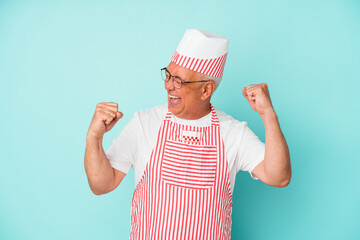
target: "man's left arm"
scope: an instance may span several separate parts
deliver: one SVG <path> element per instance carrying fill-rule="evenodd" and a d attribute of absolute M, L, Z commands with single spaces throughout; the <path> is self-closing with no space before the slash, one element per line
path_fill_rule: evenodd
<path fill-rule="evenodd" d="M 267 84 L 263 83 L 261 84 L 252 85 L 243 88 L 243 96 L 246 98 L 253 110 L 260 114 L 265 127 L 265 155 L 264 160 L 257 165 L 251 173 L 257 177 L 266 184 L 278 187 L 284 187 L 289 184 L 291 177 L 291 167 L 289 150 L 285 139 L 281 130 L 277 116 L 272 105 Z"/>

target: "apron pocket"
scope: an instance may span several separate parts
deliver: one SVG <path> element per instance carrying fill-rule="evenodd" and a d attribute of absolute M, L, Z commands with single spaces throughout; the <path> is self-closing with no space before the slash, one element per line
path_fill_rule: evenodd
<path fill-rule="evenodd" d="M 191 145 L 181 142 L 176 142 L 168 140 L 165 145 L 161 168 L 161 177 L 164 182 L 174 186 L 195 189 L 206 189 L 212 187 L 215 181 L 217 164 L 217 146 L 199 145 Z"/>

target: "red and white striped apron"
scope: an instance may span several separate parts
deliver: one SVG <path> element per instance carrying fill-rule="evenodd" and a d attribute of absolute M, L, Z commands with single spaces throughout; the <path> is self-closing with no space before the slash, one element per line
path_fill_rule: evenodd
<path fill-rule="evenodd" d="M 130 239 L 231 239 L 232 196 L 230 186 L 228 163 L 225 156 L 224 144 L 220 134 L 219 122 L 213 106 L 211 106 L 212 115 L 211 126 L 203 127 L 196 127 L 178 124 L 171 121 L 172 113 L 168 112 L 160 128 L 156 145 L 152 152 L 150 160 L 147 164 L 146 169 L 134 192 L 131 213 L 131 232 Z"/>

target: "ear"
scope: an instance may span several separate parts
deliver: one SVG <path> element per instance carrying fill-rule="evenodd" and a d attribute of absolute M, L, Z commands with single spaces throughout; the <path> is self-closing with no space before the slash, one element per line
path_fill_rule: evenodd
<path fill-rule="evenodd" d="M 202 94 L 201 98 L 202 100 L 206 100 L 206 99 L 210 98 L 215 90 L 215 83 L 212 81 L 208 81 L 210 82 L 206 82 L 203 86 L 202 90 Z"/>

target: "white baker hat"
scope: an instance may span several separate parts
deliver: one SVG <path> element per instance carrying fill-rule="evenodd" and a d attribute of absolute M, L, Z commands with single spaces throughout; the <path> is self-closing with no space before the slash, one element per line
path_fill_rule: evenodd
<path fill-rule="evenodd" d="M 221 35 L 197 29 L 188 29 L 185 33 L 176 50 L 171 59 L 171 61 L 181 66 L 194 71 L 213 77 L 218 78 L 222 78 L 224 68 L 228 50 L 229 41 Z"/>

